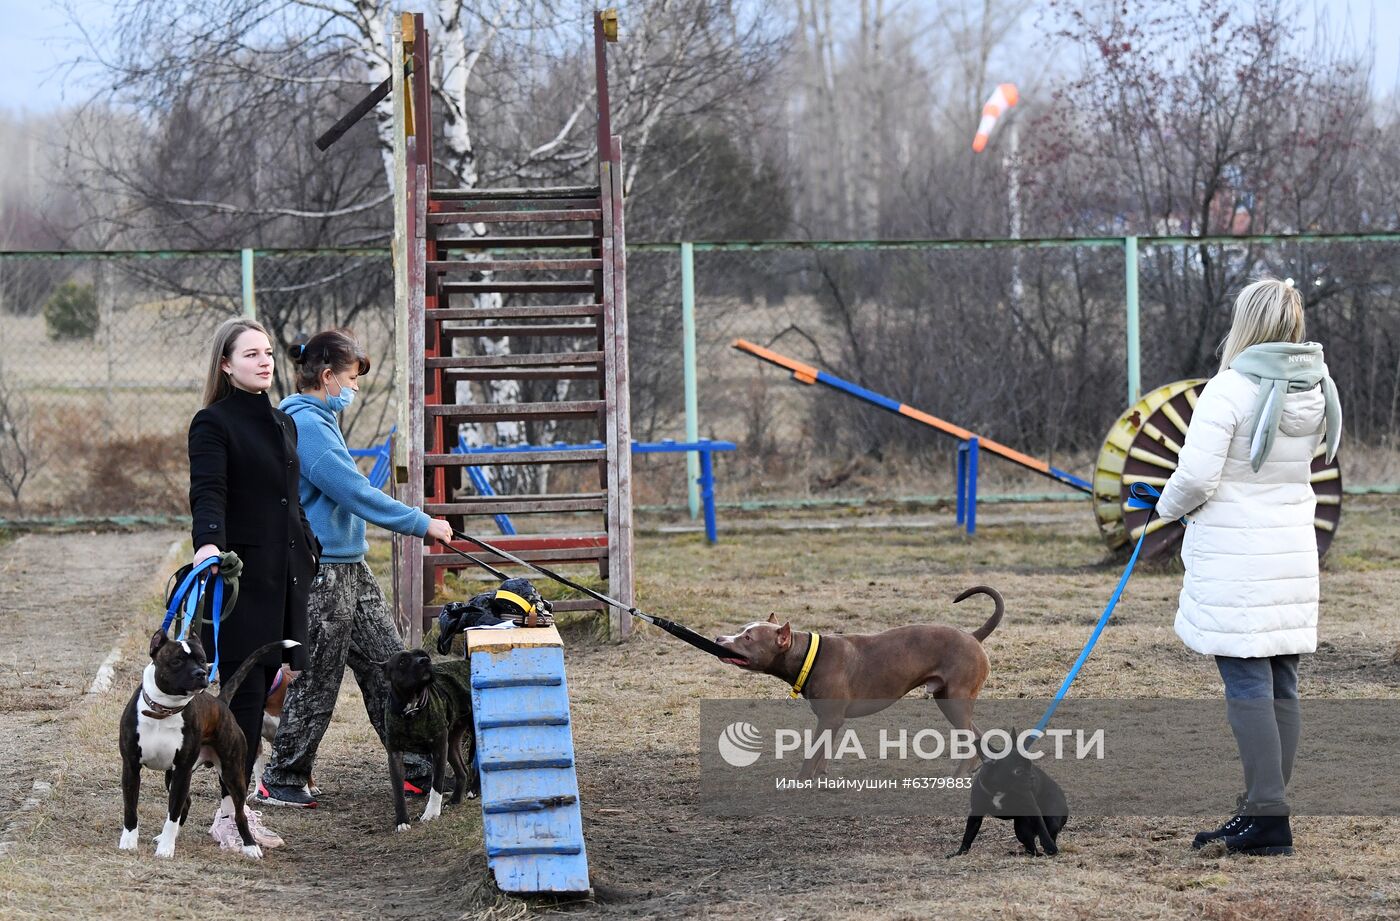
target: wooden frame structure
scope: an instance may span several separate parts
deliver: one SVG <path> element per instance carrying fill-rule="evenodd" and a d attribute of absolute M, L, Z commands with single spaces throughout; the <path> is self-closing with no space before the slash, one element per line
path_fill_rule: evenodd
<path fill-rule="evenodd" d="M 505 189 L 437 188 L 433 184 L 429 37 L 420 14 L 402 14 L 393 38 L 393 77 L 395 217 L 393 245 L 398 391 L 402 394 L 395 451 L 395 477 L 399 498 L 471 534 L 494 513 L 507 512 L 540 521 L 551 515 L 598 513 L 599 527 L 581 532 L 544 528 L 492 541 L 523 559 L 548 564 L 593 564 L 608 581 L 607 593 L 627 605 L 633 604 L 631 466 L 621 142 L 611 131 L 605 46 L 618 35 L 615 10 L 595 13 L 594 36 L 598 102 L 598 185 Z M 579 419 L 596 425 L 602 447 L 592 451 L 453 453 L 457 424 Z M 441 606 L 431 603 L 444 571 L 472 567 L 465 559 L 407 536 L 395 539 L 395 607 L 401 633 L 414 645 Z M 595 464 L 599 490 L 559 494 L 473 495 L 462 474 L 465 467 L 501 464 Z M 554 381 L 567 398 L 529 402 L 474 402 L 473 384 L 509 381 Z M 529 350 L 461 355 L 454 342 L 507 339 Z M 630 632 L 630 615 L 614 610 L 610 624 L 614 637 Z M 555 611 L 599 608 L 593 600 L 555 602 Z M 475 553 L 493 566 L 510 566 L 495 555 Z M 595 395 L 576 394 L 593 386 Z"/>

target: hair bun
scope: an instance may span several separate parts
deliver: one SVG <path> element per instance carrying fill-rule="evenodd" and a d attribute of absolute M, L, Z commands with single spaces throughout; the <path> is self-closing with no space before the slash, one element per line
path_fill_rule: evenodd
<path fill-rule="evenodd" d="M 289 347 L 289 353 L 293 360 L 299 362 L 302 360 L 305 352 L 305 343 L 296 343 Z"/>

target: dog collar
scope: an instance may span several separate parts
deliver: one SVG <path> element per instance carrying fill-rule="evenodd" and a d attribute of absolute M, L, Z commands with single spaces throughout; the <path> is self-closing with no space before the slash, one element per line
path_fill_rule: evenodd
<path fill-rule="evenodd" d="M 402 716 L 409 718 L 415 715 L 427 705 L 428 701 L 431 684 L 425 686 L 417 699 L 411 706 L 405 705 L 402 711 Z"/>
<path fill-rule="evenodd" d="M 809 648 L 802 667 L 790 693 L 791 699 L 797 699 L 801 693 L 817 657 L 820 641 L 820 634 L 813 631 L 810 635 Z"/>
<path fill-rule="evenodd" d="M 164 719 L 179 713 L 189 705 L 189 700 L 177 707 L 171 707 L 158 703 L 151 698 L 143 686 L 141 692 L 143 701 L 150 709 L 142 709 L 142 715 L 159 720 Z"/>
<path fill-rule="evenodd" d="M 511 602 L 521 608 L 522 612 L 527 614 L 531 612 L 534 606 L 521 596 L 512 592 L 506 590 L 498 589 L 495 593 L 496 599 L 503 599 Z"/>

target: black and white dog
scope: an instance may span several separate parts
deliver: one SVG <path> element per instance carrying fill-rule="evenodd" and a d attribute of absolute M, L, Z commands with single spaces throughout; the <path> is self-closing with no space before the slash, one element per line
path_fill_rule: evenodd
<path fill-rule="evenodd" d="M 208 663 L 198 635 L 183 641 L 171 640 L 162 629 L 150 638 L 150 662 L 145 668 L 140 686 L 133 694 L 120 720 L 119 743 L 123 763 L 122 784 L 124 804 L 123 832 L 118 846 L 125 850 L 137 850 L 139 837 L 137 808 L 142 767 L 164 771 L 168 796 L 167 819 L 156 846 L 157 857 L 173 857 L 177 836 L 189 813 L 191 776 L 196 766 L 213 765 L 228 791 L 224 805 L 226 813 L 231 811 L 243 844 L 242 854 L 259 860 L 263 853 L 251 834 L 244 810 L 245 785 L 243 777 L 247 742 L 227 704 L 254 664 L 268 651 L 300 645 L 295 641 L 286 640 L 265 645 L 252 653 L 222 686 L 218 697 L 204 692 L 209 684 Z"/>

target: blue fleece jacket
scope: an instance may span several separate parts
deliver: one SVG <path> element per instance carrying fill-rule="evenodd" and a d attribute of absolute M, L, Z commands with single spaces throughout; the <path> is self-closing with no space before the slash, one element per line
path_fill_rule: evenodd
<path fill-rule="evenodd" d="M 335 417 L 324 400 L 302 394 L 296 394 L 283 399 L 279 408 L 293 419 L 297 428 L 301 476 L 299 489 L 300 501 L 322 550 L 321 563 L 355 563 L 363 560 L 369 546 L 365 538 L 366 520 L 394 532 L 424 537 L 431 519 L 425 513 L 399 502 L 373 486 L 355 465 Z"/>

